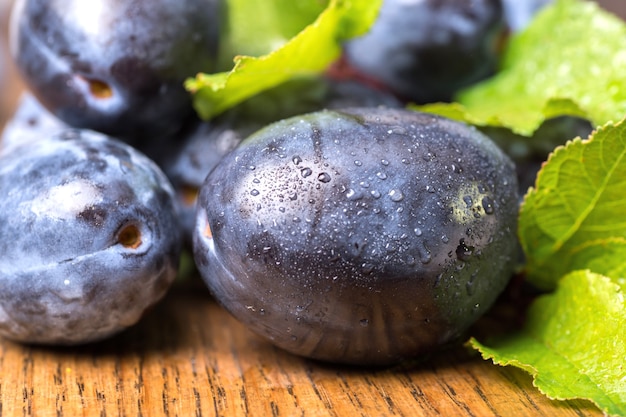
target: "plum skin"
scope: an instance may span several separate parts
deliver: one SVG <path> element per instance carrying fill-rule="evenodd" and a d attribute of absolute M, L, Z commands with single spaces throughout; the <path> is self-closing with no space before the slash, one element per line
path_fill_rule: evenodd
<path fill-rule="evenodd" d="M 517 188 L 514 164 L 494 143 L 475 129 L 442 118 L 406 110 L 380 108 L 317 112 L 276 122 L 247 138 L 208 175 L 199 194 L 193 251 L 199 271 L 214 297 L 235 317 L 253 331 L 291 353 L 318 360 L 361 365 L 386 365 L 422 355 L 457 340 L 493 303 L 509 281 L 516 261 Z"/>
<path fill-rule="evenodd" d="M 308 112 L 352 106 L 370 107 L 375 106 L 400 107 L 401 103 L 392 96 L 354 81 L 340 81 L 319 77 L 305 78 L 303 77 L 283 84 L 260 94 L 233 108 L 221 115 L 208 121 L 203 121 L 193 126 L 189 133 L 178 140 L 173 150 L 165 146 L 158 148 L 163 155 L 152 156 L 163 169 L 177 191 L 185 242 L 191 247 L 193 230 L 195 226 L 195 210 L 197 193 L 207 175 L 220 160 L 248 135 L 270 123 L 289 117 Z"/>
<path fill-rule="evenodd" d="M 7 153 L 12 147 L 19 146 L 28 142 L 35 142 L 52 134 L 60 132 L 64 130 L 70 129 L 70 127 L 48 112 L 30 92 L 24 92 L 20 97 L 15 110 L 11 117 L 8 119 L 0 135 L 0 153 Z"/>
<path fill-rule="evenodd" d="M 507 32 L 501 0 L 384 0 L 378 17 L 367 34 L 347 41 L 344 46 L 345 59 L 353 69 L 377 81 L 407 100 L 419 103 L 442 101 L 450 101 L 459 90 L 490 76 L 496 71 L 500 53 L 499 45 Z"/>
<path fill-rule="evenodd" d="M 21 0 L 16 3 L 11 16 L 11 54 L 27 86 L 49 111 L 71 126 L 95 130 L 130 141 L 154 140 L 155 136 L 167 137 L 176 133 L 194 114 L 190 95 L 183 86 L 184 80 L 197 74 L 214 70 L 217 55 L 221 7 L 217 0 L 132 0 L 114 1 L 99 0 L 87 3 L 76 0 Z"/>
<path fill-rule="evenodd" d="M 81 344 L 104 339 L 137 323 L 146 310 L 162 298 L 173 282 L 177 272 L 180 250 L 179 226 L 173 191 L 166 177 L 153 162 L 126 144 L 94 132 L 75 130 L 66 130 L 47 139 L 15 147 L 0 157 L 0 234 L 4 237 L 0 242 L 0 280 L 3 290 L 0 294 L 0 336 L 25 343 L 63 345 Z"/>

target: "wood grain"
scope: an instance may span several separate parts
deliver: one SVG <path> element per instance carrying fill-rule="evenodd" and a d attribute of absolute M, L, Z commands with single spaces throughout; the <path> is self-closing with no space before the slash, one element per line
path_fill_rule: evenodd
<path fill-rule="evenodd" d="M 27 346 L 0 340 L 0 416 L 352 416 L 598 416 L 603 415 L 586 401 L 552 401 L 543 396 L 533 387 L 530 376 L 517 369 L 492 365 L 460 345 L 419 363 L 387 369 L 364 369 L 321 364 L 285 353 L 249 332 L 219 307 L 201 287 L 183 286 L 176 288 L 136 326 L 105 342 L 84 347 L 50 348 Z M 491 326 L 495 317 L 486 317 L 479 326 Z"/>

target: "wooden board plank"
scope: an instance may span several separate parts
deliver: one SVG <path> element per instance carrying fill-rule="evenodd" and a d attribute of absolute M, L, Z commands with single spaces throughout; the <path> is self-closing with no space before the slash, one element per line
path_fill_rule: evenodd
<path fill-rule="evenodd" d="M 101 343 L 83 347 L 55 348 L 25 346 L 7 341 L 0 341 L 0 415 L 51 416 L 348 416 L 598 416 L 603 415 L 586 401 L 552 401 L 541 395 L 532 385 L 530 376 L 519 370 L 495 366 L 461 346 L 435 355 L 420 363 L 385 369 L 365 369 L 322 364 L 287 354 L 249 332 L 217 305 L 203 289 L 177 288 L 137 325 L 120 335 Z M 481 322 L 481 326 L 492 326 L 488 317 Z"/>

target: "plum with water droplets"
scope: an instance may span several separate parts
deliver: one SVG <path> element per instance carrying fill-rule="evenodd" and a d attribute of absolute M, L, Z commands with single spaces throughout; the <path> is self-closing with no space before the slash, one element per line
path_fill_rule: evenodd
<path fill-rule="evenodd" d="M 317 360 L 364 365 L 385 365 L 420 356 L 458 339 L 492 304 L 508 283 L 517 259 L 516 225 L 518 196 L 514 163 L 487 137 L 472 127 L 436 116 L 401 109 L 357 108 L 316 112 L 276 122 L 250 136 L 222 160 L 207 177 L 199 194 L 193 252 L 201 275 L 217 300 L 247 327 L 287 351 Z"/>
<path fill-rule="evenodd" d="M 221 115 L 210 120 L 200 122 L 196 125 L 176 143 L 173 150 L 166 146 L 159 147 L 157 151 L 163 154 L 152 156 L 160 165 L 174 186 L 180 203 L 185 242 L 191 244 L 191 237 L 195 223 L 195 208 L 197 193 L 206 176 L 220 160 L 248 135 L 272 122 L 303 113 L 326 109 L 357 106 L 364 107 L 376 106 L 401 107 L 401 102 L 391 95 L 374 89 L 355 81 L 334 80 L 323 77 L 305 77 L 295 79 L 257 95 Z"/>

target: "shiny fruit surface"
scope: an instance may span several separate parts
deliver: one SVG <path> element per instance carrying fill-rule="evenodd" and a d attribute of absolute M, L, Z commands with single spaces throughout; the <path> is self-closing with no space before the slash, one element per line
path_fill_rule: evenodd
<path fill-rule="evenodd" d="M 92 129 L 130 140 L 175 133 L 193 113 L 190 94 L 183 87 L 184 80 L 200 71 L 211 71 L 214 67 L 217 53 L 220 17 L 217 0 L 100 0 L 87 2 L 78 0 L 19 0 L 14 7 L 11 19 L 11 49 L 16 65 L 30 90 L 50 112 L 73 127 Z"/>
<path fill-rule="evenodd" d="M 508 282 L 517 259 L 516 225 L 518 200 L 515 167 L 508 157 L 488 138 L 471 127 L 442 118 L 401 109 L 359 108 L 311 113 L 274 123 L 250 136 L 222 160 L 207 177 L 200 192 L 193 248 L 198 268 L 218 302 L 252 330 L 292 353 L 325 361 L 365 365 L 389 364 L 430 352 L 460 337 L 493 303 Z"/>

